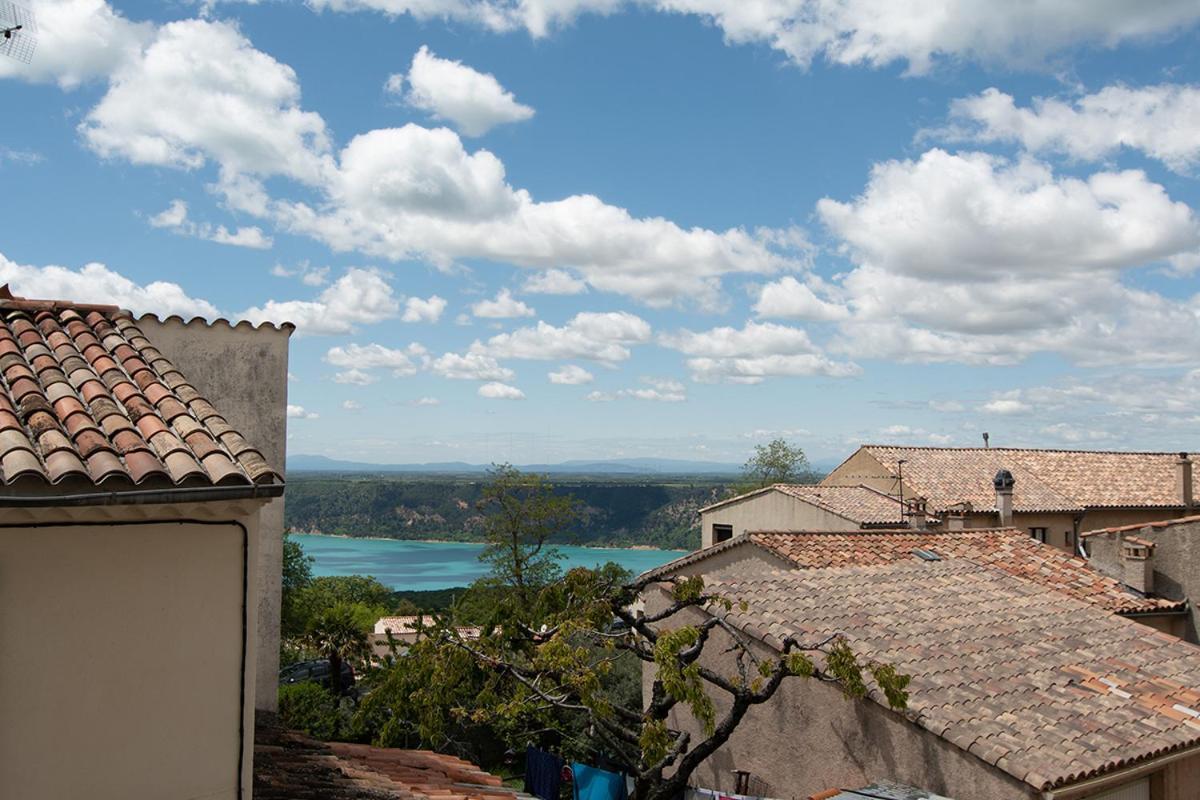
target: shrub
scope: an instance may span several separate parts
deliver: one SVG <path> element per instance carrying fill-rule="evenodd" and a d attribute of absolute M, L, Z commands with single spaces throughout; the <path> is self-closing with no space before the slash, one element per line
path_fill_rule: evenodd
<path fill-rule="evenodd" d="M 316 683 L 306 682 L 281 686 L 279 690 L 279 717 L 286 727 L 304 732 L 318 739 L 325 740 L 334 740 L 338 738 L 342 725 L 342 716 L 337 698 L 333 694 Z"/>

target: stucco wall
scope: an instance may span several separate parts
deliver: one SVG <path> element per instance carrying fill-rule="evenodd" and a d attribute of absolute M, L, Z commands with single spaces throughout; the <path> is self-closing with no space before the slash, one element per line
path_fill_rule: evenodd
<path fill-rule="evenodd" d="M 864 485 L 886 494 L 898 495 L 902 484 L 871 454 L 861 449 L 832 471 L 821 481 L 821 485 L 832 486 L 851 486 Z M 904 496 L 908 499 L 911 495 L 908 487 L 904 486 Z"/>
<path fill-rule="evenodd" d="M 0 528 L 0 720 L 0 773 L 4 797 L 113 799 L 144 798 L 238 799 L 239 767 L 244 799 L 249 797 L 252 780 L 255 634 L 254 583 L 244 587 L 243 531 L 237 524 L 153 521 L 139 508 L 140 525 L 115 519 L 109 523 Z M 237 512 L 247 528 L 247 558 L 256 557 L 256 515 Z M 91 518 L 122 517 L 122 509 L 91 510 Z M 5 511 L 5 523 L 19 516 Z"/>
<path fill-rule="evenodd" d="M 714 544 L 712 526 L 716 524 L 729 524 L 733 526 L 733 536 L 739 536 L 749 531 L 764 530 L 853 530 L 858 527 L 855 523 L 779 491 L 769 491 L 701 514 L 702 536 L 702 548 Z"/>
<path fill-rule="evenodd" d="M 796 677 L 788 679 L 770 702 L 752 708 L 728 742 L 701 765 L 690 783 L 695 786 L 731 792 L 735 789 L 732 770 L 746 770 L 760 783 L 757 790 L 774 797 L 804 797 L 831 787 L 860 786 L 886 778 L 964 800 L 1022 800 L 1039 796 L 1030 788 L 870 700 L 847 700 L 836 687 Z M 717 633 L 705 650 L 704 663 L 732 676 L 734 672 L 724 633 Z M 699 725 L 685 709 L 673 715 L 673 726 L 691 732 L 695 742 L 702 734 Z M 662 608 L 662 592 L 654 592 L 646 598 L 648 614 Z M 653 667 L 643 668 L 644 697 L 652 680 Z M 714 692 L 719 714 L 726 706 L 719 691 Z M 760 646 L 759 656 L 770 657 L 775 654 Z"/>
<path fill-rule="evenodd" d="M 1091 536 L 1085 540 L 1091 563 L 1099 570 L 1121 580 L 1123 569 L 1120 555 L 1121 541 L 1124 535 L 1133 535 L 1154 542 L 1155 546 L 1153 557 L 1155 594 L 1172 599 L 1188 599 L 1193 606 L 1200 601 L 1200 523 L 1185 523 L 1163 528 L 1144 528 L 1122 533 L 1110 533 Z M 1194 643 L 1200 642 L 1193 611 L 1187 616 L 1182 637 Z"/>
<path fill-rule="evenodd" d="M 221 322 L 209 325 L 200 322 L 185 324 L 177 318 L 161 321 L 149 315 L 136 320 L 142 331 L 254 447 L 259 448 L 270 465 L 282 474 L 285 468 L 286 451 L 288 347 L 289 329 L 277 329 L 267 325 L 255 329 L 246 324 L 233 327 Z M 278 498 L 261 511 L 262 538 L 256 576 L 258 586 L 259 652 L 257 690 L 259 708 L 276 710 L 277 694 L 284 498 Z"/>

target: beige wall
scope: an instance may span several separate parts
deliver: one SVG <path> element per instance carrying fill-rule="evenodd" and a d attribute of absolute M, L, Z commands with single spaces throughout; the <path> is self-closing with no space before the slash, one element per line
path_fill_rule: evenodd
<path fill-rule="evenodd" d="M 738 536 L 750 531 L 773 530 L 853 530 L 859 528 L 856 523 L 779 491 L 768 491 L 743 500 L 727 504 L 701 514 L 702 548 L 714 544 L 712 528 L 713 524 L 729 524 L 733 526 L 733 535 Z"/>
<path fill-rule="evenodd" d="M 821 481 L 821 485 L 832 486 L 853 486 L 864 485 L 886 494 L 897 496 L 902 484 L 872 455 L 861 449 L 836 468 Z M 910 497 L 909 487 L 904 486 L 904 497 Z"/>
<path fill-rule="evenodd" d="M 291 328 L 252 327 L 245 322 L 233 327 L 221 321 L 208 326 L 202 322 L 185 324 L 175 317 L 162 322 L 153 316 L 143 316 L 135 321 L 149 340 L 163 352 L 216 408 L 281 475 L 285 469 L 286 450 L 288 345 Z M 274 500 L 261 512 L 262 542 L 256 571 L 259 601 L 259 657 L 257 682 L 259 707 L 269 710 L 277 708 L 277 695 L 284 497 Z"/>
<path fill-rule="evenodd" d="M 237 798 L 239 756 L 244 799 L 249 797 L 252 782 L 254 677 L 256 608 L 253 581 L 244 587 L 243 531 L 228 519 L 239 518 L 248 529 L 247 558 L 256 558 L 257 523 L 255 513 L 210 502 L 202 512 L 214 522 L 152 520 L 151 509 L 83 509 L 76 518 L 112 521 L 32 528 L 20 520 L 27 512 L 3 511 L 4 527 L 0 529 L 0 720 L 0 773 L 4 797 L 121 800 L 132 798 Z M 142 517 L 137 525 L 121 516 Z"/>

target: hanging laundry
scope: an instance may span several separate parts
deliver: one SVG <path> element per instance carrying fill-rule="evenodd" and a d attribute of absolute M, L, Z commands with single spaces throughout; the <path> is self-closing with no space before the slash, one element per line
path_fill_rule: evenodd
<path fill-rule="evenodd" d="M 574 780 L 573 787 L 573 800 L 627 800 L 626 784 L 625 777 L 620 774 L 576 763 L 572 767 Z"/>
<path fill-rule="evenodd" d="M 528 794 L 535 795 L 543 800 L 559 800 L 559 795 L 564 764 L 563 760 L 531 745 L 527 747 L 525 772 L 524 791 Z"/>

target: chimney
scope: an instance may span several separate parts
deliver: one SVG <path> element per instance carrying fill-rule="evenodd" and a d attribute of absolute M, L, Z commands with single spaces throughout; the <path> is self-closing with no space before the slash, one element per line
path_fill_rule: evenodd
<path fill-rule="evenodd" d="M 1185 513 L 1190 513 L 1194 507 L 1193 488 L 1193 476 L 1192 463 L 1187 452 L 1180 452 L 1176 463 L 1177 495 L 1185 509 Z"/>
<path fill-rule="evenodd" d="M 1153 542 L 1133 536 L 1129 536 L 1122 539 L 1121 552 L 1123 583 L 1132 589 L 1144 595 L 1150 595 L 1153 591 L 1153 554 L 1155 546 Z"/>
<path fill-rule="evenodd" d="M 1004 527 L 1011 527 L 1013 523 L 1013 489 L 1015 481 L 1010 471 L 1001 468 L 996 474 L 993 481 L 996 494 L 996 507 L 999 514 L 999 526 Z"/>
<path fill-rule="evenodd" d="M 914 529 L 921 530 L 925 530 L 927 526 L 927 510 L 925 497 L 916 497 L 910 503 L 908 512 L 909 516 L 909 526 Z"/>
<path fill-rule="evenodd" d="M 961 510 L 946 511 L 945 517 L 947 530 L 963 530 L 965 527 L 965 521 L 966 513 Z"/>

